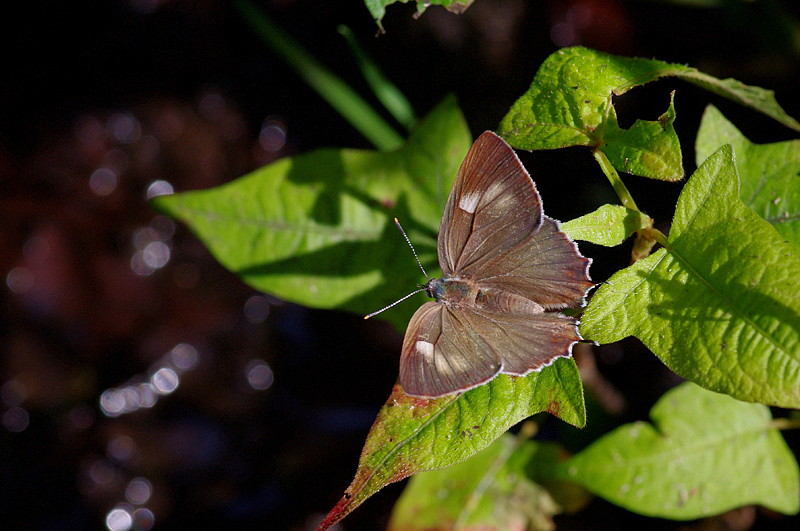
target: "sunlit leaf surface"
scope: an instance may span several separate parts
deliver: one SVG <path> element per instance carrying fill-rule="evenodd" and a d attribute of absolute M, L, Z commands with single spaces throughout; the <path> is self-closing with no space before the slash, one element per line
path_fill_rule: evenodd
<path fill-rule="evenodd" d="M 771 426 L 771 414 L 766 406 L 741 402 L 727 396 L 707 391 L 690 383 L 685 383 L 664 395 L 650 412 L 651 423 L 639 422 L 625 425 L 604 436 L 561 466 L 562 475 L 580 483 L 590 490 L 616 504 L 643 515 L 682 520 L 693 519 L 718 514 L 743 505 L 759 504 L 780 512 L 794 514 L 800 509 L 800 479 L 796 460 L 777 429 Z"/>
<path fill-rule="evenodd" d="M 731 147 L 726 145 L 709 157 L 687 183 L 679 199 L 666 250 L 662 249 L 614 275 L 596 292 L 582 318 L 581 330 L 584 337 L 603 343 L 613 342 L 630 335 L 636 336 L 676 373 L 702 386 L 744 400 L 788 407 L 800 407 L 800 296 L 800 256 L 796 247 L 789 243 L 769 224 L 739 199 L 738 177 Z"/>

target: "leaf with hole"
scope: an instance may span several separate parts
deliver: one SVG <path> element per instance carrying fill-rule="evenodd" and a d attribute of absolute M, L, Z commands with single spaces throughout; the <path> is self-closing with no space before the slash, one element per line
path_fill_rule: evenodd
<path fill-rule="evenodd" d="M 629 130 L 621 129 L 618 124 L 613 99 L 640 85 L 668 76 L 677 77 L 761 112 L 796 130 L 800 130 L 800 123 L 788 116 L 775 100 L 771 91 L 745 85 L 733 79 L 718 79 L 687 66 L 650 59 L 622 57 L 580 47 L 560 49 L 548 57 L 540 67 L 528 91 L 516 101 L 502 121 L 498 132 L 514 147 L 522 149 L 553 149 L 571 146 L 586 146 L 598 149 L 605 154 L 617 170 L 647 177 L 673 181 L 683 177 L 680 146 L 673 127 L 675 112 L 671 99 L 668 110 L 655 121 L 637 120 Z"/>

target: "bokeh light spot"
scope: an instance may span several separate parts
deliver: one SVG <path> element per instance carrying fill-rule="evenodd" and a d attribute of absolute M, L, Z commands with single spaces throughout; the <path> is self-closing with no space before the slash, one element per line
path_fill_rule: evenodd
<path fill-rule="evenodd" d="M 28 396 L 27 388 L 24 383 L 16 379 L 9 379 L 0 389 L 0 399 L 4 405 L 9 407 L 21 405 Z"/>
<path fill-rule="evenodd" d="M 129 511 L 123 508 L 114 508 L 106 514 L 106 526 L 109 531 L 127 531 L 131 529 L 133 522 L 133 518 Z"/>
<path fill-rule="evenodd" d="M 118 179 L 116 174 L 111 168 L 101 167 L 94 171 L 89 178 L 89 186 L 95 195 L 102 196 L 110 195 L 116 188 L 118 183 Z"/>
<path fill-rule="evenodd" d="M 138 508 L 133 511 L 133 529 L 136 531 L 148 531 L 153 528 L 155 521 L 154 513 L 149 508 Z"/>
<path fill-rule="evenodd" d="M 246 302 L 244 306 L 244 314 L 246 319 L 253 324 L 258 324 L 265 321 L 270 311 L 270 307 L 268 299 L 262 295 L 252 295 Z"/>
<path fill-rule="evenodd" d="M 154 232 L 156 238 L 162 241 L 166 241 L 172 238 L 176 229 L 176 224 L 173 219 L 163 215 L 157 215 L 150 222 L 149 226 Z"/>
<path fill-rule="evenodd" d="M 132 438 L 126 435 L 118 435 L 111 439 L 108 444 L 106 450 L 108 456 L 113 459 L 119 462 L 126 462 L 131 461 L 136 454 L 137 450 L 136 445 Z"/>
<path fill-rule="evenodd" d="M 107 122 L 107 129 L 111 138 L 122 144 L 131 144 L 136 142 L 141 136 L 141 126 L 138 120 L 132 113 L 126 112 L 116 113 L 110 116 Z"/>
<path fill-rule="evenodd" d="M 259 136 L 259 143 L 264 150 L 270 152 L 276 152 L 281 150 L 285 145 L 287 137 L 286 127 L 283 122 L 273 119 L 267 119 L 262 126 Z"/>
<path fill-rule="evenodd" d="M 255 390 L 266 390 L 271 386 L 274 380 L 274 375 L 272 370 L 268 364 L 264 361 L 259 359 L 253 359 L 246 365 L 245 374 L 249 385 Z"/>
<path fill-rule="evenodd" d="M 553 25 L 550 32 L 550 36 L 552 41 L 556 46 L 563 47 L 571 46 L 577 42 L 577 35 L 573 26 L 566 23 L 560 22 Z"/>
<path fill-rule="evenodd" d="M 172 185 L 168 181 L 162 180 L 156 180 L 151 183 L 148 187 L 146 193 L 146 198 L 150 199 L 157 196 L 166 195 L 170 195 L 174 193 L 174 189 Z"/>
<path fill-rule="evenodd" d="M 131 480 L 126 487 L 125 494 L 126 500 L 135 505 L 141 505 L 147 503 L 152 494 L 152 485 L 150 481 L 142 477 L 136 477 Z"/>
<path fill-rule="evenodd" d="M 179 384 L 179 377 L 173 369 L 169 368 L 161 368 L 154 373 L 151 378 L 151 381 L 157 393 L 164 395 L 169 394 L 175 391 Z"/>
<path fill-rule="evenodd" d="M 27 410 L 19 406 L 15 406 L 8 409 L 3 415 L 3 424 L 7 430 L 14 433 L 18 433 L 24 431 L 29 426 L 30 418 Z"/>
<path fill-rule="evenodd" d="M 175 346 L 170 352 L 171 361 L 176 368 L 184 371 L 194 368 L 198 361 L 199 357 L 197 350 L 191 345 L 186 343 L 182 343 Z"/>
<path fill-rule="evenodd" d="M 122 392 L 116 389 L 108 389 L 101 394 L 100 399 L 100 405 L 101 409 L 106 416 L 113 417 L 119 416 L 121 414 L 125 413 L 125 400 Z"/>
<path fill-rule="evenodd" d="M 170 261 L 171 251 L 167 244 L 161 241 L 153 241 L 148 243 L 142 251 L 142 259 L 146 265 L 154 270 L 162 268 Z"/>
<path fill-rule="evenodd" d="M 34 276 L 30 269 L 26 267 L 20 266 L 12 269 L 6 274 L 6 282 L 7 286 L 12 292 L 21 294 L 29 291 L 34 286 Z"/>

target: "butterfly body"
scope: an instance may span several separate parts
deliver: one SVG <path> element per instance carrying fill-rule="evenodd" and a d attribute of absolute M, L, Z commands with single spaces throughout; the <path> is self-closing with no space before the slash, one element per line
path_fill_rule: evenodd
<path fill-rule="evenodd" d="M 446 276 L 442 279 L 435 278 L 428 281 L 425 286 L 426 293 L 438 303 L 458 309 L 468 308 L 478 311 L 509 313 L 525 313 L 534 314 L 544 312 L 542 306 L 522 296 L 492 288 L 483 288 L 476 282 L 468 278 L 463 278 Z"/>
<path fill-rule="evenodd" d="M 588 275 L 589 259 L 580 255 L 574 242 L 560 230 L 558 222 L 544 215 L 540 199 L 532 180 L 512 149 L 495 133 L 485 132 L 474 142 L 461 166 L 445 208 L 438 239 L 439 262 L 444 276 L 427 280 L 424 289 L 433 300 L 423 304 L 412 317 L 405 334 L 400 365 L 400 383 L 406 394 L 431 398 L 464 391 L 485 383 L 501 373 L 517 376 L 540 370 L 560 357 L 569 357 L 573 344 L 580 340 L 576 319 L 562 314 L 559 310 L 583 307 L 585 293 L 592 285 Z"/>

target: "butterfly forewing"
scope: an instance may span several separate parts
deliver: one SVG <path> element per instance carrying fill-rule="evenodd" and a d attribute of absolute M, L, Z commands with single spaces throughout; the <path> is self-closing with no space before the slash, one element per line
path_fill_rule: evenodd
<path fill-rule="evenodd" d="M 445 306 L 435 302 L 428 302 L 416 311 L 409 324 L 404 340 L 400 363 L 400 380 L 405 393 L 416 396 L 436 397 L 472 388 L 489 380 L 501 370 L 500 360 L 492 350 L 487 340 L 470 327 L 460 312 L 454 312 Z M 476 355 L 479 351 L 484 355 Z"/>
<path fill-rule="evenodd" d="M 438 244 L 440 265 L 445 275 L 466 270 L 487 257 L 512 247 L 532 232 L 541 222 L 542 215 L 541 203 L 532 181 L 514 152 L 499 136 L 487 131 L 478 138 L 470 149 L 461 166 L 446 205 L 440 229 Z"/>
<path fill-rule="evenodd" d="M 507 251 L 480 262 L 479 267 L 458 272 L 473 276 L 481 286 L 509 291 L 530 299 L 548 309 L 556 309 L 568 307 L 577 308 L 583 306 L 585 291 L 594 284 L 589 281 L 588 272 L 590 260 L 580 255 L 574 243 L 559 229 L 558 222 L 545 216 L 541 226 L 526 239 Z"/>

